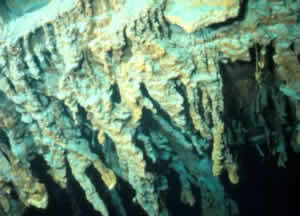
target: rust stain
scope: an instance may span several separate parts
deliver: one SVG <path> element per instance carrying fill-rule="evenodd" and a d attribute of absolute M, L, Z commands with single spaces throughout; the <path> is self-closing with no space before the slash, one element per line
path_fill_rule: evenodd
<path fill-rule="evenodd" d="M 239 2 L 236 0 L 193 0 L 192 6 L 193 5 L 194 7 L 198 7 L 202 5 L 205 6 L 210 6 L 219 7 L 219 6 L 223 7 L 230 8 L 234 6 L 237 6 L 235 5 Z"/>

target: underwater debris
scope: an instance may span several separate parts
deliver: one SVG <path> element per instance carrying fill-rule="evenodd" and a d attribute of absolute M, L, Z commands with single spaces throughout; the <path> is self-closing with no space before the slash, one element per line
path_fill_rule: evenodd
<path fill-rule="evenodd" d="M 195 210 L 204 216 L 228 216 L 239 215 L 236 201 L 230 197 L 221 178 L 224 171 L 232 184 L 242 183 L 243 157 L 245 150 L 254 151 L 262 158 L 275 158 L 279 167 L 287 167 L 289 144 L 295 152 L 300 152 L 300 76 L 299 7 L 295 1 L 196 0 L 192 1 L 174 0 L 138 0 L 126 1 L 60 0 L 26 1 L 7 0 L 0 3 L 0 165 L 0 215 L 21 215 L 31 206 L 47 210 L 48 201 L 47 184 L 42 184 L 35 173 L 47 173 L 60 188 L 67 190 L 70 183 L 70 175 L 75 179 L 92 208 L 103 215 L 114 215 L 114 206 L 120 206 L 118 213 L 122 215 L 133 215 L 130 209 L 152 216 L 165 216 L 174 214 L 172 208 L 176 204 Z M 31 165 L 36 157 L 41 157 L 48 166 L 48 170 L 37 170 Z M 87 172 L 92 168 L 96 177 L 92 180 Z"/>

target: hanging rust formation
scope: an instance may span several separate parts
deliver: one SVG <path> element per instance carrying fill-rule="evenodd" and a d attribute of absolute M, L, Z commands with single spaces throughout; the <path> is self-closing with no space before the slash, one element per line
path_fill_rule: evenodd
<path fill-rule="evenodd" d="M 239 216 L 237 204 L 228 195 L 220 178 L 223 173 L 232 184 L 239 184 L 243 152 L 247 149 L 257 152 L 261 158 L 270 157 L 276 158 L 278 166 L 285 167 L 288 160 L 287 148 L 291 147 L 294 152 L 300 152 L 300 2 L 296 0 L 259 0 L 255 1 L 237 0 L 82 0 L 3 0 L 0 5 L 0 215 L 22 215 L 29 206 L 46 210 L 48 203 L 47 185 L 33 173 L 44 171 L 62 189 L 67 190 L 70 174 L 83 190 L 86 200 L 102 215 L 128 215 L 126 202 L 136 202 L 146 216 L 172 216 L 171 207 L 166 198 L 172 181 L 178 181 L 179 201 L 189 206 L 201 205 L 201 216 Z M 47 170 L 33 170 L 33 164 L 37 158 L 42 158 L 47 165 Z M 134 193 L 133 197 L 124 197 L 123 187 L 130 188 Z M 111 213 L 111 206 L 115 207 L 115 214 Z M 196 194 L 197 189 L 201 191 L 201 197 Z M 102 190 L 98 190 L 100 183 Z"/>

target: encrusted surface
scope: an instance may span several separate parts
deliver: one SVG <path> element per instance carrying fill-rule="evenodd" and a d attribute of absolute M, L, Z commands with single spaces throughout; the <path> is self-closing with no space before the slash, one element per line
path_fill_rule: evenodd
<path fill-rule="evenodd" d="M 229 216 L 238 215 L 235 204 L 227 195 L 218 177 L 225 169 L 231 182 L 236 185 L 239 181 L 239 150 L 248 144 L 255 146 L 263 158 L 262 145 L 267 145 L 270 152 L 278 157 L 278 166 L 284 166 L 287 160 L 285 136 L 289 136 L 294 150 L 300 150 L 299 107 L 300 93 L 299 56 L 300 52 L 299 1 L 249 1 L 227 0 L 222 1 L 144 0 L 103 1 L 79 0 L 24 1 L 24 8 L 9 0 L 0 4 L 0 136 L 0 164 L 0 214 L 14 215 L 17 208 L 20 216 L 25 206 L 33 205 L 38 208 L 47 208 L 47 186 L 38 182 L 31 172 L 30 165 L 37 155 L 41 155 L 49 167 L 48 173 L 59 186 L 66 189 L 68 172 L 77 180 L 94 209 L 104 215 L 109 215 L 107 196 L 96 190 L 96 186 L 86 172 L 92 168 L 101 178 L 97 184 L 102 184 L 108 189 L 113 205 L 118 206 L 118 214 L 126 215 L 122 201 L 121 193 L 123 184 L 129 184 L 135 193 L 134 199 L 149 216 L 172 214 L 164 196 L 169 190 L 170 173 L 175 172 L 180 184 L 182 202 L 190 206 L 201 205 L 203 216 Z M 204 195 L 197 201 L 191 186 L 198 188 Z M 10 189 L 18 192 L 20 200 L 14 200 L 9 194 Z M 12 14 L 7 8 L 13 8 L 16 14 Z M 288 112 L 286 107 L 290 107 L 295 112 Z"/>
<path fill-rule="evenodd" d="M 240 7 L 240 0 L 193 0 L 189 1 L 183 0 L 169 0 L 167 2 L 165 14 L 166 18 L 170 23 L 180 25 L 187 33 L 192 33 L 204 27 L 214 24 L 227 21 L 229 19 L 237 17 L 239 13 Z"/>

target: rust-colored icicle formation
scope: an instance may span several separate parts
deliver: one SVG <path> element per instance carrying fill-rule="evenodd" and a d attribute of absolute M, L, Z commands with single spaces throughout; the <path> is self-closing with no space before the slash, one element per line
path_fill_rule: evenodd
<path fill-rule="evenodd" d="M 171 191 L 170 182 L 177 178 L 181 201 L 190 206 L 201 205 L 203 216 L 238 216 L 237 204 L 227 196 L 219 177 L 225 171 L 231 183 L 238 184 L 241 158 L 240 151 L 250 145 L 263 157 L 269 153 L 278 159 L 278 165 L 284 167 L 288 158 L 286 149 L 289 142 L 295 152 L 300 152 L 300 48 L 299 1 L 265 0 L 252 1 L 240 0 L 100 0 L 57 0 L 29 1 L 5 0 L 0 2 L 0 215 L 22 215 L 27 207 L 47 208 L 48 198 L 47 186 L 35 173 L 44 172 L 65 191 L 71 176 L 77 181 L 95 210 L 105 216 L 117 214 L 123 216 L 128 215 L 124 201 L 130 199 L 140 205 L 145 214 L 152 216 L 171 216 L 170 205 L 165 196 Z M 47 164 L 48 170 L 35 170 L 33 164 L 38 158 Z M 125 188 L 132 188 L 135 197 L 123 197 Z M 203 192 L 201 198 L 192 187 Z M 13 196 L 15 191 L 19 197 Z M 115 213 L 111 213 L 113 205 Z"/>

